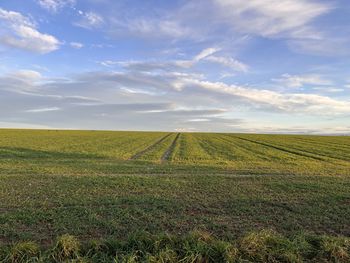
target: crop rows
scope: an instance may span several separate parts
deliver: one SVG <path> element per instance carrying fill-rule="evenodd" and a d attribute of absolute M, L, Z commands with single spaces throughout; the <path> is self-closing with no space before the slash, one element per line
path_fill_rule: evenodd
<path fill-rule="evenodd" d="M 307 167 L 322 169 L 327 165 L 333 165 L 343 167 L 349 167 L 350 148 L 346 144 L 350 142 L 349 137 L 325 137 L 303 136 L 284 136 L 262 135 L 222 134 L 182 134 L 181 139 L 172 158 L 173 163 L 191 163 L 232 167 L 258 168 L 274 168 L 279 169 L 296 166 L 307 171 Z"/>
<path fill-rule="evenodd" d="M 349 141 L 348 137 L 344 137 L 343 140 L 339 140 L 343 137 L 334 137 L 326 138 L 328 137 L 294 136 L 283 136 L 285 137 L 277 136 L 256 135 L 252 136 L 246 135 L 241 138 L 253 140 L 261 143 L 265 143 L 274 147 L 281 147 L 284 149 L 301 153 L 307 156 L 317 158 L 323 160 L 329 161 L 331 159 L 350 161 L 350 145 L 346 145 L 350 142 Z"/>
<path fill-rule="evenodd" d="M 84 240 L 95 238 L 116 238 L 121 240 L 135 231 L 144 231 L 154 234 L 169 233 L 183 235 L 194 229 L 204 230 L 228 240 L 262 228 L 267 229 L 271 228 L 288 236 L 305 231 L 320 234 L 342 235 L 349 236 L 350 205 L 350 137 L 323 136 L 269 135 L 201 133 L 73 131 L 15 130 L 0 130 L 0 244 L 9 244 L 21 240 L 32 240 L 42 244 L 48 244 L 58 235 L 70 233 Z"/>
<path fill-rule="evenodd" d="M 0 157 L 4 158 L 19 157 L 26 157 L 30 158 L 37 157 L 53 157 L 57 158 L 66 156 L 69 157 L 106 157 L 122 159 L 128 159 L 138 152 L 143 150 L 164 136 L 166 133 L 128 132 L 119 132 L 117 133 L 111 132 L 89 131 L 91 132 L 69 131 L 64 132 L 60 131 L 29 131 L 7 130 L 1 131 L 0 144 Z"/>
<path fill-rule="evenodd" d="M 87 131 L 64 131 L 0 130 L 0 167 L 4 170 L 23 165 L 26 161 L 35 160 L 31 163 L 39 162 L 35 169 L 41 165 L 43 167 L 50 164 L 42 164 L 43 160 L 62 163 L 74 161 L 78 166 L 78 160 L 89 160 L 88 166 L 96 162 L 96 172 L 103 171 L 101 163 L 106 163 L 110 166 L 114 162 L 123 163 L 129 167 L 134 167 L 131 163 L 148 164 L 164 164 L 177 166 L 182 165 L 216 167 L 238 171 L 255 173 L 259 171 L 288 173 L 309 171 L 343 173 L 349 173 L 350 161 L 350 138 L 345 136 L 313 136 L 279 135 L 231 134 L 197 133 L 130 132 Z M 68 169 L 73 169 L 72 164 Z M 55 169 L 56 165 L 50 165 Z"/>

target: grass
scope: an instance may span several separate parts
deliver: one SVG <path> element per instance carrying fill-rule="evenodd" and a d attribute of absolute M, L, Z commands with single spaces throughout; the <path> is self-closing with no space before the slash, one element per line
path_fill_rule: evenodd
<path fill-rule="evenodd" d="M 196 228 L 215 233 L 221 237 L 232 238 L 257 229 L 272 228 L 283 234 L 292 234 L 297 232 L 306 231 L 322 234 L 350 235 L 349 223 L 350 219 L 350 205 L 349 178 L 337 177 L 295 176 L 249 176 L 173 175 L 155 175 L 151 176 L 133 175 L 111 176 L 87 176 L 55 175 L 17 176 L 1 176 L 0 185 L 1 203 L 0 225 L 0 240 L 5 243 L 25 239 L 29 239 L 46 243 L 56 236 L 67 232 L 76 235 L 80 238 L 103 237 L 115 237 L 122 238 L 135 231 L 143 230 L 155 234 L 164 232 L 184 234 Z"/>
<path fill-rule="evenodd" d="M 70 233 L 83 243 L 93 239 L 109 239 L 127 242 L 126 238 L 142 231 L 157 236 L 167 233 L 181 240 L 194 229 L 211 233 L 221 242 L 241 241 L 256 242 L 257 247 L 246 248 L 235 246 L 247 260 L 254 249 L 265 250 L 259 244 L 265 241 L 247 233 L 270 229 L 289 240 L 288 249 L 295 245 L 295 236 L 310 235 L 322 236 L 322 242 L 317 243 L 318 250 L 326 251 L 327 257 L 340 258 L 347 253 L 346 242 L 337 236 L 350 237 L 350 137 L 318 136 L 181 133 L 75 131 L 13 130 L 0 130 L 0 246 L 8 246 L 19 241 L 35 242 L 42 247 L 53 247 L 55 238 Z M 169 246 L 150 255 L 155 262 L 171 262 L 172 257 L 180 257 L 175 247 Z M 80 250 L 69 255 L 74 258 L 84 252 Z M 131 261 L 137 251 L 129 251 L 128 257 Z M 187 258 L 192 258 L 196 255 L 191 248 Z M 21 246 L 18 250 L 16 258 L 21 258 Z M 33 249 L 32 257 L 36 257 L 37 250 Z M 296 246 L 307 244 L 302 240 Z M 66 257 L 61 254 L 54 254 L 58 257 Z M 169 258 L 162 261 L 158 258 Z"/>
<path fill-rule="evenodd" d="M 43 248 L 32 242 L 20 242 L 10 246 L 3 247 L 0 257 L 1 262 L 7 263 L 36 262 L 123 262 L 174 263 L 181 262 L 185 263 L 202 262 L 230 263 L 249 262 L 288 262 L 292 263 L 303 262 L 350 262 L 350 239 L 337 237 L 308 235 L 298 235 L 291 238 L 287 238 L 273 231 L 265 230 L 263 231 L 249 233 L 241 238 L 229 241 L 217 239 L 208 233 L 196 231 L 180 237 L 172 235 L 152 235 L 144 233 L 129 237 L 123 241 L 114 239 L 104 240 L 98 240 L 82 243 L 75 237 L 67 234 L 59 237 L 53 247 Z"/>
<path fill-rule="evenodd" d="M 267 135 L 225 134 L 201 134 L 181 133 L 178 137 L 173 133 L 129 132 L 75 131 L 42 131 L 20 130 L 0 130 L 0 174 L 72 174 L 77 175 L 96 174 L 100 175 L 131 174 L 155 174 L 202 173 L 250 174 L 325 175 L 349 175 L 350 161 L 350 137 L 290 136 Z"/>

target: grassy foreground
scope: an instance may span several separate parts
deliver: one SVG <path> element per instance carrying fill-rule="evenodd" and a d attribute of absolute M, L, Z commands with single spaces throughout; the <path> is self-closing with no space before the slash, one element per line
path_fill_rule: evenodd
<path fill-rule="evenodd" d="M 188 263 L 198 262 L 209 263 L 277 262 L 350 262 L 350 238 L 323 236 L 298 235 L 288 239 L 272 231 L 264 231 L 250 233 L 239 239 L 232 241 L 219 240 L 204 232 L 193 232 L 188 235 L 180 237 L 167 235 L 157 236 L 146 234 L 141 234 L 130 237 L 125 241 L 114 240 L 92 241 L 82 244 L 73 236 L 65 234 L 59 237 L 53 247 L 43 250 L 35 242 L 20 242 L 10 246 L 0 248 L 0 261 L 5 263 L 42 262 L 122 262 L 175 263 L 179 262 Z"/>
<path fill-rule="evenodd" d="M 211 233 L 221 242 L 228 242 L 238 248 L 240 257 L 248 260 L 238 244 L 252 231 L 257 233 L 264 228 L 278 232 L 289 245 L 296 237 L 313 236 L 320 241 L 326 235 L 335 240 L 337 236 L 350 237 L 350 137 L 341 137 L 228 134 L 159 133 L 125 132 L 0 130 L 0 247 L 13 252 L 13 243 L 30 240 L 45 248 L 54 247 L 56 237 L 69 233 L 77 237 L 84 245 L 93 239 L 101 240 L 110 239 L 128 243 L 128 238 L 140 232 L 147 232 L 155 240 L 165 233 L 182 242 L 174 247 L 170 244 L 169 249 L 183 251 L 179 247 L 193 230 Z M 316 253 L 304 259 L 315 260 L 323 254 L 325 260 L 331 258 L 329 252 L 324 252 L 320 242 L 310 241 Z M 88 257 L 82 249 L 78 257 Z M 8 260 L 8 252 L 3 252 L 3 260 Z M 149 254 L 156 257 L 162 251 L 158 251 Z M 40 250 L 43 257 L 51 253 Z M 182 258 L 184 252 L 176 252 L 178 257 Z M 340 238 L 341 242 L 349 243 L 348 239 Z M 138 251 L 128 250 L 131 254 Z M 298 252 L 304 258 L 304 252 Z"/>
<path fill-rule="evenodd" d="M 166 232 L 176 234 L 185 234 L 194 229 L 198 229 L 213 233 L 220 237 L 230 239 L 240 236 L 247 232 L 259 229 L 271 228 L 283 234 L 290 235 L 305 231 L 320 234 L 341 235 L 350 236 L 350 204 L 350 177 L 286 176 L 241 176 L 219 175 L 129 175 L 109 176 L 35 175 L 1 175 L 0 180 L 0 197 L 1 201 L 0 226 L 0 242 L 9 243 L 19 240 L 34 240 L 45 244 L 51 242 L 57 236 L 68 232 L 82 239 L 98 238 L 103 237 L 122 238 L 136 231 L 145 231 L 155 234 Z"/>

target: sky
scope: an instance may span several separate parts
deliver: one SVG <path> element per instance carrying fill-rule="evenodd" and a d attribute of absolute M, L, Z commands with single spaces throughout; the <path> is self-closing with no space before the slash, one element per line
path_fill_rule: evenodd
<path fill-rule="evenodd" d="M 176 0 L 169 1 L 153 0 L 0 0 L 0 127 L 23 128 L 117 130 L 150 130 L 194 132 L 303 133 L 312 134 L 350 134 L 350 6 L 347 0 Z"/>

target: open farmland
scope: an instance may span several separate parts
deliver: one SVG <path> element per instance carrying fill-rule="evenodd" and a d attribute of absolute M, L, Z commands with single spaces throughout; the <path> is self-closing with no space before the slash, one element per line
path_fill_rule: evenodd
<path fill-rule="evenodd" d="M 13 174 L 77 175 L 140 174 L 148 174 L 179 173 L 188 174 L 208 172 L 216 174 L 273 174 L 345 175 L 349 175 L 350 149 L 350 137 L 318 136 L 269 135 L 195 133 L 134 132 L 83 131 L 5 130 L 0 130 L 0 143 L 1 173 L 6 175 Z"/>
<path fill-rule="evenodd" d="M 66 233 L 74 234 L 83 240 L 94 238 L 123 238 L 135 232 L 146 231 L 153 234 L 168 233 L 182 235 L 196 229 L 207 231 L 220 238 L 229 240 L 260 229 L 272 229 L 287 236 L 303 232 L 350 236 L 350 137 L 278 135 L 137 132 L 13 130 L 0 130 L 0 243 L 5 244 L 20 240 L 34 240 L 43 244 L 50 244 L 56 236 Z"/>

